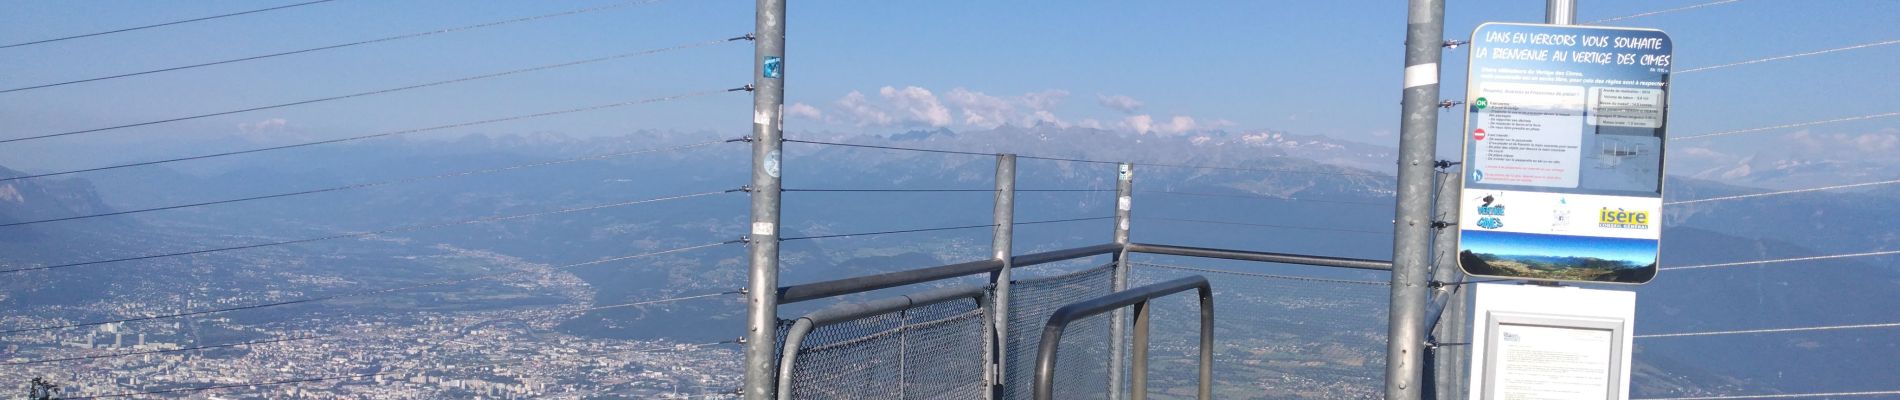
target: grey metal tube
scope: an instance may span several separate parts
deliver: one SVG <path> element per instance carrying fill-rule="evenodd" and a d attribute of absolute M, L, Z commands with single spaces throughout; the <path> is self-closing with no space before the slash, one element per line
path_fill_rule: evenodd
<path fill-rule="evenodd" d="M 979 305 L 983 304 L 984 287 L 965 286 L 939 289 L 913 294 L 858 303 L 837 304 L 805 315 L 797 319 L 787 332 L 778 368 L 777 398 L 783 400 L 791 399 L 792 374 L 802 341 L 813 329 L 845 321 L 967 298 L 977 299 Z"/>
<path fill-rule="evenodd" d="M 1220 249 L 1140 243 L 1132 243 L 1127 246 L 1127 252 L 1238 260 L 1358 269 L 1387 271 L 1391 269 L 1391 263 L 1386 261 L 1278 253 Z"/>
<path fill-rule="evenodd" d="M 999 268 L 991 273 L 990 281 L 994 288 L 993 308 L 1000 311 L 992 315 L 994 320 L 992 334 L 999 346 L 982 350 L 997 355 L 992 358 L 994 371 L 1005 371 L 1006 358 L 1000 351 L 1001 344 L 1008 343 L 1008 317 L 1013 251 L 1014 203 L 1017 156 L 1013 154 L 998 154 L 996 158 L 994 185 L 992 259 L 1001 263 Z M 986 393 L 996 394 L 997 388 L 1008 383 L 1005 374 L 998 373 Z"/>
<path fill-rule="evenodd" d="M 1132 203 L 1132 183 L 1133 163 L 1122 163 L 1118 166 L 1116 210 L 1115 214 L 1114 243 L 1123 246 L 1122 250 L 1114 253 L 1113 291 L 1126 291 L 1130 272 L 1128 261 L 1129 252 L 1126 246 L 1130 240 L 1130 226 Z M 1127 323 L 1125 311 L 1116 309 L 1111 321 L 1110 337 L 1109 400 L 1117 400 L 1121 398 L 1122 381 L 1125 364 L 1123 356 L 1126 352 L 1123 339 Z M 1146 397 L 1137 395 L 1136 399 Z M 1141 353 L 1145 356 L 1144 348 Z"/>
<path fill-rule="evenodd" d="M 1440 179 L 1435 208 L 1439 219 L 1452 225 L 1436 230 L 1434 239 L 1435 255 L 1433 281 L 1448 283 L 1462 281 L 1464 275 L 1458 264 L 1456 241 L 1458 237 L 1456 223 L 1459 219 L 1461 172 L 1438 173 Z M 1463 314 L 1466 310 L 1464 285 L 1446 285 L 1437 287 L 1434 297 L 1438 306 L 1432 319 L 1432 336 L 1438 343 L 1470 343 L 1464 337 L 1469 326 Z M 1430 367 L 1435 391 L 1434 399 L 1463 399 L 1464 374 L 1468 349 L 1464 347 L 1441 347 L 1431 349 L 1434 362 Z"/>
<path fill-rule="evenodd" d="M 743 395 L 746 400 L 764 400 L 772 398 L 776 340 L 779 249 L 782 127 L 783 84 L 785 44 L 785 0 L 755 0 L 754 106 L 752 159 L 750 260 L 747 325 Z"/>
<path fill-rule="evenodd" d="M 1152 308 L 1149 303 L 1145 301 L 1134 306 L 1135 310 L 1134 333 L 1131 346 L 1132 350 L 1131 391 L 1132 400 L 1143 400 L 1147 399 L 1148 381 L 1147 365 L 1149 360 L 1148 353 L 1150 343 L 1151 320 Z M 1116 309 L 1117 314 L 1123 309 Z"/>
<path fill-rule="evenodd" d="M 1211 399 L 1212 365 L 1212 355 L 1214 312 L 1211 287 L 1205 277 L 1196 275 L 1135 288 L 1063 306 L 1052 313 L 1045 327 L 1038 349 L 1035 380 L 1033 388 L 1034 400 L 1053 400 L 1054 367 L 1057 361 L 1057 349 L 1068 324 L 1080 319 L 1102 314 L 1121 308 L 1139 304 L 1146 304 L 1150 300 L 1190 289 L 1197 290 L 1201 306 L 1200 379 L 1198 390 L 1199 399 Z"/>
<path fill-rule="evenodd" d="M 1548 24 L 1561 25 L 1575 25 L 1576 10 L 1577 0 L 1547 0 L 1547 5 L 1545 22 Z"/>
<path fill-rule="evenodd" d="M 1431 258 L 1431 247 L 1433 180 L 1439 95 L 1439 63 L 1443 55 L 1443 0 L 1409 0 L 1403 86 L 1397 197 L 1395 211 L 1393 253 L 1386 367 L 1385 398 L 1389 400 L 1415 400 L 1421 398 L 1422 347 L 1427 293 L 1427 265 Z"/>
<path fill-rule="evenodd" d="M 1001 268 L 1003 262 L 996 260 L 981 260 L 954 264 L 796 285 L 777 289 L 779 304 L 788 304 L 881 289 L 997 271 Z M 1012 257 L 1014 267 L 1022 267 L 1112 253 L 1123 247 L 1110 243 L 1083 247 L 1028 254 Z"/>

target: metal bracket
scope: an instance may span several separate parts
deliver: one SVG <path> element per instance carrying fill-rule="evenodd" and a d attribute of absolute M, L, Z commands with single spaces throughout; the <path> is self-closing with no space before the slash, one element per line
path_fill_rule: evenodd
<path fill-rule="evenodd" d="M 1444 100 L 1437 104 L 1440 108 L 1448 111 L 1460 105 L 1464 104 L 1464 101 L 1454 100 Z"/>
<path fill-rule="evenodd" d="M 1442 46 L 1448 49 L 1454 49 L 1454 50 L 1463 45 L 1469 44 L 1471 41 L 1463 40 L 1445 40 Z"/>

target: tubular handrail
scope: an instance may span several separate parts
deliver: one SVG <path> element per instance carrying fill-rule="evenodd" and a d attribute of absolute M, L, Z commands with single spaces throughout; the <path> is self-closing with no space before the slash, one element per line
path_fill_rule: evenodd
<path fill-rule="evenodd" d="M 781 287 L 779 293 L 781 305 L 939 280 L 999 271 L 1004 266 L 1000 260 L 983 260 L 886 273 Z M 1120 251 L 1123 246 L 1113 243 L 1021 255 L 1012 257 L 1012 267 L 1016 268 L 1112 253 Z"/>
<path fill-rule="evenodd" d="M 782 400 L 791 400 L 792 373 L 803 340 L 813 329 L 836 323 L 885 313 L 942 303 L 967 298 L 976 300 L 979 307 L 985 306 L 986 288 L 981 286 L 964 286 L 947 288 L 859 303 L 838 304 L 812 312 L 795 320 L 791 328 L 787 331 L 781 352 L 777 386 L 777 397 Z"/>
<path fill-rule="evenodd" d="M 1033 389 L 1035 400 L 1053 400 L 1053 381 L 1058 346 L 1068 325 L 1074 321 L 1130 306 L 1135 306 L 1134 342 L 1132 346 L 1131 384 L 1133 400 L 1145 400 L 1147 385 L 1147 355 L 1150 307 L 1149 300 L 1195 288 L 1199 294 L 1201 317 L 1198 398 L 1204 400 L 1211 398 L 1213 332 L 1214 316 L 1211 287 L 1206 278 L 1197 275 L 1130 289 L 1063 306 L 1052 313 L 1045 327 L 1038 351 L 1036 371 Z"/>

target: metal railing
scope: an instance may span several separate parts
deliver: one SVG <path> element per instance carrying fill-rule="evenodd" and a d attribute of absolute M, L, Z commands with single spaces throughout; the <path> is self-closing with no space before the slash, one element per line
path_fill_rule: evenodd
<path fill-rule="evenodd" d="M 1132 306 L 1134 311 L 1133 343 L 1130 347 L 1132 359 L 1130 369 L 1133 400 L 1145 400 L 1147 395 L 1147 367 L 1151 313 L 1150 300 L 1191 289 L 1197 290 L 1200 303 L 1199 381 L 1198 399 L 1211 399 L 1214 316 L 1212 289 L 1205 277 L 1192 276 L 1117 292 L 1104 296 L 1064 306 L 1052 313 L 1043 331 L 1038 353 L 1033 397 L 1037 400 L 1052 400 L 1054 396 L 1054 374 L 1058 356 L 1057 349 L 1069 324 L 1081 319 Z"/>

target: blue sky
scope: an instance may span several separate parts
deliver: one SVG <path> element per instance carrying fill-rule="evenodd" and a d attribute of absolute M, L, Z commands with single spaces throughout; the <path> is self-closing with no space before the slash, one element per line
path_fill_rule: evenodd
<path fill-rule="evenodd" d="M 1009 1 L 909 2 L 835 0 L 794 3 L 789 13 L 788 98 L 795 112 L 787 130 L 877 134 L 935 125 L 961 129 L 1041 121 L 1167 134 L 1194 129 L 1276 130 L 1395 145 L 1405 9 L 1402 2 L 1033 2 Z M 221 66 L 0 95 L 0 123 L 8 138 L 343 94 L 733 36 L 751 30 L 751 1 L 671 0 L 649 5 Z M 428 126 L 743 85 L 750 80 L 750 45 L 732 44 L 414 91 L 0 147 L 0 158 L 30 160 L 80 145 L 130 144 L 183 137 L 235 135 L 322 138 Z M 346 42 L 613 3 L 609 1 L 491 2 L 395 2 L 340 0 L 331 3 L 164 28 L 0 50 L 0 86 L 14 87 Z M 1900 110 L 1900 81 L 1887 76 L 1900 67 L 1900 45 L 1680 75 L 1672 95 L 1671 134 L 1684 135 Z M 1900 38 L 1900 2 L 1873 0 L 1814 2 L 1747 0 L 1615 23 L 1668 30 L 1677 46 L 1677 66 L 1687 68 Z M 430 133 L 422 139 L 474 133 L 558 132 L 578 136 L 617 135 L 644 128 L 741 134 L 749 127 L 749 100 L 741 93 L 660 104 Z M 288 3 L 227 1 L 14 2 L 0 18 L 0 41 L 9 43 Z M 1893 151 L 1900 117 L 1810 128 L 1822 157 Z M 1484 21 L 1538 22 L 1543 1 L 1454 1 L 1448 8 L 1447 37 L 1459 38 Z M 1700 141 L 1672 149 L 1672 163 L 1692 157 L 1733 157 L 1785 148 L 1763 138 L 1787 138 L 1791 130 Z M 1694 4 L 1705 1 L 1579 1 L 1583 21 Z M 1446 52 L 1444 98 L 1462 94 L 1464 49 Z M 1461 121 L 1456 113 L 1445 113 L 1440 148 L 1453 155 Z"/>

